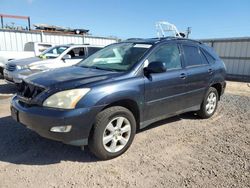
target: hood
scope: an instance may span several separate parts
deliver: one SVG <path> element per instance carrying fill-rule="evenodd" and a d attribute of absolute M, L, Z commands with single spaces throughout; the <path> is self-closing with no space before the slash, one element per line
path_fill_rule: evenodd
<path fill-rule="evenodd" d="M 9 61 L 10 64 L 14 64 L 22 66 L 26 65 L 30 65 L 31 63 L 43 61 L 44 60 L 38 57 L 29 57 L 31 58 L 26 58 L 22 59 L 14 60 Z"/>
<path fill-rule="evenodd" d="M 30 76 L 24 80 L 25 82 L 32 83 L 39 86 L 49 88 L 55 87 L 72 88 L 85 84 L 87 84 L 98 81 L 105 80 L 112 77 L 120 75 L 121 73 L 114 72 L 87 68 L 80 67 L 76 66 L 71 66 L 73 67 L 68 67 L 62 68 L 52 69 L 34 74 Z"/>

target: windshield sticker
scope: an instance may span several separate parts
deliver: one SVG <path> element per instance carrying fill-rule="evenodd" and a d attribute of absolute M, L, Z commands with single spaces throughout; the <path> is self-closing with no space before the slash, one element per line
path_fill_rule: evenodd
<path fill-rule="evenodd" d="M 135 44 L 134 47 L 137 48 L 149 48 L 153 45 L 147 44 Z"/>

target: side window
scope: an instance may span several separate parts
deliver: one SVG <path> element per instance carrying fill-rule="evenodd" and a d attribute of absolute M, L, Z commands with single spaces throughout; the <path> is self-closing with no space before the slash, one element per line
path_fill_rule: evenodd
<path fill-rule="evenodd" d="M 89 56 L 100 50 L 102 48 L 94 47 L 88 47 L 88 56 Z"/>
<path fill-rule="evenodd" d="M 84 48 L 75 48 L 68 52 L 68 54 L 72 56 L 70 57 L 73 59 L 83 59 L 85 57 L 85 53 Z"/>
<path fill-rule="evenodd" d="M 38 50 L 40 53 L 51 47 L 52 47 L 52 45 L 42 44 L 38 44 Z"/>
<path fill-rule="evenodd" d="M 215 63 L 215 58 L 214 58 L 210 55 L 208 55 L 210 54 L 205 51 L 201 50 L 202 54 L 206 57 L 207 61 L 211 64 Z"/>
<path fill-rule="evenodd" d="M 202 61 L 203 64 L 209 64 L 209 62 L 203 52 L 200 50 L 200 52 L 199 50 Z"/>
<path fill-rule="evenodd" d="M 152 53 L 148 59 L 149 63 L 155 61 L 160 61 L 165 63 L 166 65 L 167 70 L 176 69 L 182 68 L 181 67 L 181 63 L 179 49 L 177 45 L 178 44 L 164 44 L 162 45 Z"/>
<path fill-rule="evenodd" d="M 183 45 L 183 49 L 185 57 L 185 62 L 187 67 L 192 66 L 200 65 L 204 64 L 199 53 L 199 51 L 197 47 L 193 46 Z"/>

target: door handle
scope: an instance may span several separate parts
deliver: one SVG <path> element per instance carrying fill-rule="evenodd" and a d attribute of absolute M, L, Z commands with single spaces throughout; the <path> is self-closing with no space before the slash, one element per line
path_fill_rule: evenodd
<path fill-rule="evenodd" d="M 186 79 L 186 74 L 185 73 L 181 73 L 180 76 L 181 79 Z"/>

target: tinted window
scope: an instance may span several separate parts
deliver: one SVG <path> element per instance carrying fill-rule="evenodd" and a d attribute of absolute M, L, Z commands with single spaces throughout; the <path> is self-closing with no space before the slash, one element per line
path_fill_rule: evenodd
<path fill-rule="evenodd" d="M 176 69 L 181 68 L 181 63 L 179 51 L 178 46 L 175 44 L 165 44 L 161 46 L 152 53 L 148 59 L 149 63 L 155 61 L 160 61 L 165 63 L 166 65 L 167 70 L 172 69 Z"/>
<path fill-rule="evenodd" d="M 203 52 L 200 50 L 200 54 L 202 61 L 203 64 L 209 64 L 209 62 Z"/>
<path fill-rule="evenodd" d="M 215 60 L 210 54 L 205 51 L 201 50 L 202 54 L 206 57 L 207 61 L 211 64 L 215 62 Z"/>
<path fill-rule="evenodd" d="M 215 59 L 213 60 L 219 59 L 218 55 L 215 53 L 214 49 L 206 45 L 202 45 L 201 47 L 204 52 L 205 52 L 213 58 Z"/>
<path fill-rule="evenodd" d="M 194 46 L 191 46 L 183 45 L 183 49 L 185 57 L 185 62 L 187 66 L 192 66 L 204 64 L 203 63 L 201 59 L 201 56 L 200 56 L 198 48 Z"/>
<path fill-rule="evenodd" d="M 88 47 L 88 56 L 89 56 L 93 54 L 102 48 L 94 47 Z"/>

